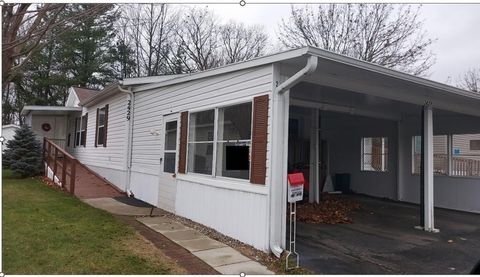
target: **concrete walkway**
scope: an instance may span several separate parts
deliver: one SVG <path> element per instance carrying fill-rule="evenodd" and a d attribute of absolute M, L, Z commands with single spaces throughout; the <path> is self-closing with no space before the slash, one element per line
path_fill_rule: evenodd
<path fill-rule="evenodd" d="M 170 218 L 161 215 L 161 210 L 155 208 L 153 211 L 154 216 L 150 217 L 151 208 L 132 205 L 120 202 L 113 198 L 104 197 L 98 198 L 82 199 L 82 201 L 92 206 L 116 215 L 120 215 L 135 216 L 137 221 L 143 224 L 152 230 L 162 235 L 181 247 L 185 249 L 220 273 L 225 274 L 233 274 L 237 275 L 241 273 L 252 275 L 258 275 L 275 274 L 264 266 L 257 262 L 252 260 L 229 246 L 208 237 Z"/>
<path fill-rule="evenodd" d="M 275 274 L 259 263 L 252 260 L 229 246 L 208 237 L 165 216 L 157 216 L 155 217 L 140 217 L 136 219 L 155 231 L 165 236 L 174 242 L 183 247 L 218 271 L 223 274 L 238 274 L 243 273 L 251 275 L 256 275 Z"/>
<path fill-rule="evenodd" d="M 150 215 L 151 208 L 147 207 L 142 207 L 130 205 L 123 203 L 112 198 L 106 197 L 101 197 L 103 198 L 98 198 L 80 199 L 84 202 L 96 208 L 104 210 L 108 212 L 116 215 L 139 216 L 146 216 Z M 155 210 L 159 210 L 154 208 L 153 215 L 155 215 Z"/>

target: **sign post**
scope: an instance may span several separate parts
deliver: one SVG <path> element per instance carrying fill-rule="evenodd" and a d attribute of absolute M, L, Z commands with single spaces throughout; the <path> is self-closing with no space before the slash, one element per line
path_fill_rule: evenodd
<path fill-rule="evenodd" d="M 286 258 L 286 269 L 299 268 L 299 255 L 296 251 L 296 209 L 297 201 L 303 200 L 303 193 L 305 180 L 303 174 L 304 173 L 294 173 L 292 174 L 288 174 L 288 200 L 290 209 L 289 222 L 289 252 Z M 290 259 L 295 259 L 295 267 L 289 265 Z"/>

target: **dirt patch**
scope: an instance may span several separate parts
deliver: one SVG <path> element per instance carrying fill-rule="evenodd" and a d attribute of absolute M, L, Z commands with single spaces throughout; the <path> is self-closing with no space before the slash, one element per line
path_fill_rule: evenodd
<path fill-rule="evenodd" d="M 159 267 L 165 268 L 172 274 L 187 274 L 186 270 L 180 266 L 174 261 L 168 257 L 151 242 L 136 232 L 133 238 L 124 239 L 119 242 L 117 246 L 130 252 L 138 256 Z"/>
<path fill-rule="evenodd" d="M 323 194 L 320 203 L 307 203 L 297 204 L 297 220 L 301 222 L 319 224 L 317 223 L 332 224 L 353 223 L 351 215 L 353 211 L 360 209 L 360 204 L 353 200 L 345 198 L 341 195 Z"/>

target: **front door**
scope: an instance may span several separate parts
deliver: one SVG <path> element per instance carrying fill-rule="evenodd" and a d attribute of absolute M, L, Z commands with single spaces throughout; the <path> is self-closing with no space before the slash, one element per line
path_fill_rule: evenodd
<path fill-rule="evenodd" d="M 179 121 L 179 116 L 178 113 L 164 116 L 163 121 L 162 144 L 163 155 L 160 160 L 159 197 L 158 196 L 159 201 L 158 206 L 172 212 L 174 211 L 174 205 L 176 189 L 176 179 L 175 181 L 178 165 L 178 153 Z"/>

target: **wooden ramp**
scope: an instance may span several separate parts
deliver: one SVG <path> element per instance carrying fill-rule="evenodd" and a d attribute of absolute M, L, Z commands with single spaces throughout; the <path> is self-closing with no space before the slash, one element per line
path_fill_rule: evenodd
<path fill-rule="evenodd" d="M 107 180 L 96 173 L 81 163 L 74 157 L 68 153 L 63 149 L 48 139 L 44 139 L 44 161 L 47 166 L 45 174 L 64 189 L 79 198 L 91 198 L 118 197 L 126 194 L 122 192 Z"/>

